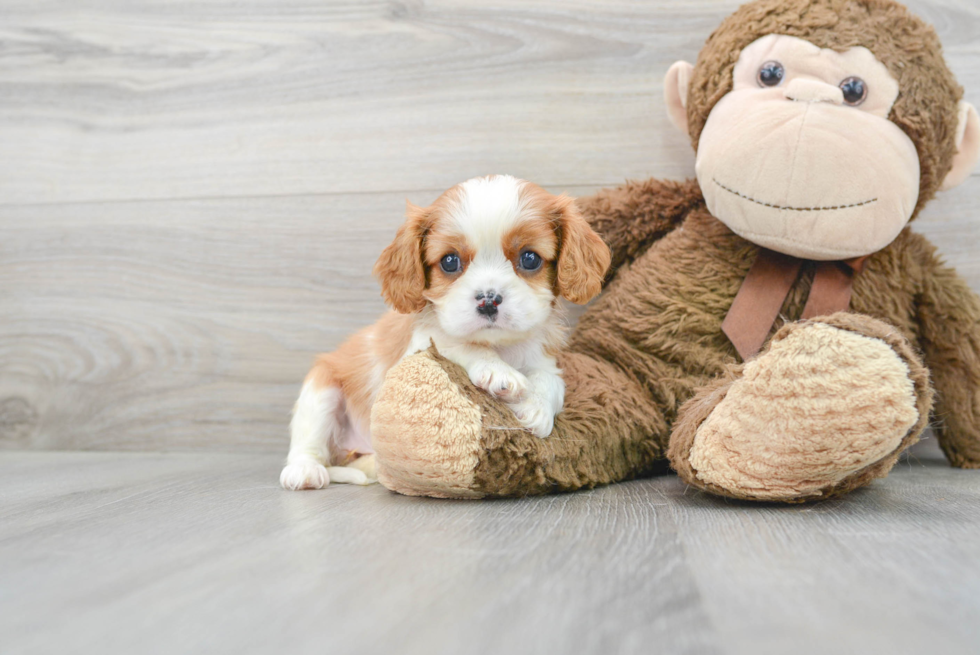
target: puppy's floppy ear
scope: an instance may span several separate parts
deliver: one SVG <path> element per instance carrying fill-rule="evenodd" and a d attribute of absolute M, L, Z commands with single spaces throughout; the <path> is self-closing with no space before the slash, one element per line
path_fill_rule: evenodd
<path fill-rule="evenodd" d="M 584 304 L 600 293 L 611 258 L 609 249 L 603 241 L 591 228 L 577 207 L 573 198 L 563 195 L 554 199 L 553 212 L 557 220 L 559 239 L 559 251 L 556 269 L 556 286 L 558 294 L 577 304 Z"/>
<path fill-rule="evenodd" d="M 385 248 L 376 263 L 373 270 L 381 285 L 382 295 L 387 303 L 400 313 L 417 313 L 425 307 L 426 302 L 423 295 L 426 285 L 426 278 L 423 260 L 423 240 L 429 226 L 430 219 L 429 212 L 408 202 L 405 222 L 398 230 L 393 242 Z"/>

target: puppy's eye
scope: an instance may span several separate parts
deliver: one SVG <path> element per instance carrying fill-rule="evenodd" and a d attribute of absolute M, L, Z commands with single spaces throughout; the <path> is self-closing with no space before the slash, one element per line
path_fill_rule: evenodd
<path fill-rule="evenodd" d="M 852 76 L 842 81 L 840 85 L 845 103 L 852 106 L 856 106 L 862 103 L 866 99 L 868 91 L 866 84 L 860 78 Z"/>
<path fill-rule="evenodd" d="M 779 62 L 773 61 L 768 61 L 762 65 L 757 75 L 757 79 L 760 86 L 767 87 L 774 87 L 779 85 L 783 80 L 785 73 L 784 67 Z"/>
<path fill-rule="evenodd" d="M 537 253 L 528 250 L 521 253 L 519 259 L 519 266 L 523 269 L 529 271 L 537 270 L 542 265 L 542 258 Z"/>
<path fill-rule="evenodd" d="M 440 261 L 440 266 L 443 271 L 447 273 L 454 273 L 459 271 L 461 263 L 459 256 L 455 253 L 451 253 L 444 256 Z"/>

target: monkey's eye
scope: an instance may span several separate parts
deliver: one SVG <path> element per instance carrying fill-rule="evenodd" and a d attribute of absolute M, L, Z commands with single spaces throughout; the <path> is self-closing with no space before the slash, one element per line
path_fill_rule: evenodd
<path fill-rule="evenodd" d="M 774 61 L 770 61 L 763 64 L 758 73 L 757 77 L 759 85 L 765 87 L 774 87 L 779 85 L 783 80 L 785 73 L 783 66 L 778 62 Z"/>
<path fill-rule="evenodd" d="M 867 98 L 867 87 L 864 82 L 860 78 L 852 76 L 841 82 L 839 86 L 843 93 L 844 102 L 849 105 L 856 106 L 862 103 Z"/>
<path fill-rule="evenodd" d="M 523 269 L 529 271 L 537 270 L 542 265 L 542 258 L 536 253 L 527 249 L 526 251 L 522 252 L 519 258 L 519 266 Z"/>
<path fill-rule="evenodd" d="M 459 271 L 461 263 L 458 254 L 454 253 L 451 253 L 444 256 L 440 261 L 440 266 L 443 271 L 447 273 L 454 273 Z"/>

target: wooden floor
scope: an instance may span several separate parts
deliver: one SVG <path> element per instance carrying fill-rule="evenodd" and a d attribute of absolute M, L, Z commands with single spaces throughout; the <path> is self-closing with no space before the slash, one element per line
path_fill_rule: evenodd
<path fill-rule="evenodd" d="M 670 475 L 572 495 L 504 502 L 439 502 L 394 496 L 378 487 L 289 494 L 276 486 L 291 405 L 311 358 L 373 320 L 383 308 L 370 268 L 401 222 L 406 198 L 422 205 L 456 182 L 488 172 L 511 173 L 577 196 L 631 178 L 692 176 L 694 153 L 663 112 L 661 79 L 674 59 L 694 60 L 707 35 L 742 0 L 488 0 L 209 0 L 198 4 L 169 0 L 4 0 L 0 5 L 0 654 L 41 653 L 736 653 L 977 653 L 980 642 L 980 473 L 949 469 L 932 446 L 871 488 L 838 501 L 805 507 L 745 506 L 694 493 Z M 980 291 L 980 174 L 932 202 L 914 225 Z M 967 99 L 980 106 L 980 5 L 974 0 L 912 0 L 912 8 L 935 25 Z"/>
<path fill-rule="evenodd" d="M 975 655 L 980 641 L 980 474 L 950 468 L 928 443 L 885 480 L 840 500 L 804 507 L 745 505 L 705 496 L 668 476 L 610 486 L 589 492 L 509 501 L 442 501 L 398 496 L 378 487 L 335 486 L 318 492 L 285 493 L 275 483 L 280 460 L 276 455 L 96 453 L 9 453 L 0 455 L 0 646 L 2 653 L 332 653 L 466 654 L 471 653 L 658 653 L 795 654 L 860 653 Z"/>

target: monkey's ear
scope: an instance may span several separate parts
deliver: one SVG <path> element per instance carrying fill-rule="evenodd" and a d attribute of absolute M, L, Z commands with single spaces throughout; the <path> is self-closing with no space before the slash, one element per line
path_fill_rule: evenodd
<path fill-rule="evenodd" d="M 677 61 L 669 68 L 664 81 L 664 97 L 668 115 L 671 121 L 685 136 L 689 134 L 686 108 L 689 84 L 692 76 L 694 66 L 686 61 Z"/>
<path fill-rule="evenodd" d="M 973 105 L 962 100 L 959 105 L 959 120 L 956 137 L 957 152 L 953 159 L 953 164 L 951 169 L 944 179 L 941 189 L 945 190 L 955 187 L 965 180 L 972 172 L 980 156 L 980 117 Z"/>
<path fill-rule="evenodd" d="M 405 222 L 398 230 L 394 240 L 382 253 L 374 267 L 374 273 L 380 283 L 384 299 L 398 312 L 407 314 L 421 311 L 425 306 L 426 302 L 423 296 L 426 284 L 425 270 L 423 263 L 423 240 L 428 227 L 429 215 L 427 210 L 413 205 L 408 201 Z"/>

